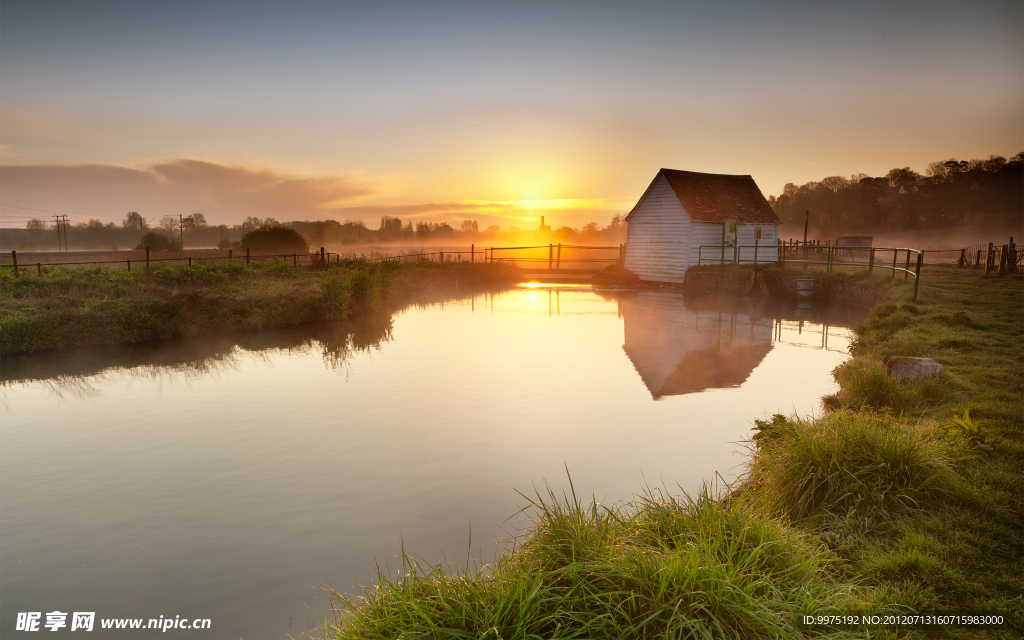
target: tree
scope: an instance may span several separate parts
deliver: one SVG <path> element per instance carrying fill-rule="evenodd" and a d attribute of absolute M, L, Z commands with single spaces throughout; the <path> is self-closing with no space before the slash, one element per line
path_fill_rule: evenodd
<path fill-rule="evenodd" d="M 135 248 L 135 250 L 140 250 L 148 247 L 150 250 L 155 251 L 180 250 L 180 243 L 176 239 L 170 239 L 166 236 L 155 231 L 150 231 L 143 235 L 141 241 Z"/>
<path fill-rule="evenodd" d="M 902 168 L 895 168 L 889 171 L 886 176 L 889 182 L 890 187 L 896 188 L 906 186 L 914 185 L 920 180 L 922 176 L 908 167 Z"/>
<path fill-rule="evenodd" d="M 47 230 L 47 225 L 43 220 L 37 219 L 30 219 L 26 225 L 26 229 L 31 230 Z"/>
<path fill-rule="evenodd" d="M 386 215 L 381 217 L 380 230 L 380 240 L 395 240 L 401 238 L 403 225 L 401 220 L 397 217 Z"/>
<path fill-rule="evenodd" d="M 197 212 L 182 218 L 182 224 L 185 230 L 190 231 L 194 231 L 200 228 L 208 226 L 204 214 Z"/>
<path fill-rule="evenodd" d="M 281 226 L 272 226 L 255 229 L 246 233 L 241 240 L 242 248 L 260 251 L 273 251 L 285 253 L 307 253 L 309 248 L 305 239 L 295 230 Z"/>
<path fill-rule="evenodd" d="M 180 222 L 178 218 L 166 215 L 160 220 L 160 227 L 168 238 L 171 238 L 178 235 L 179 227 Z"/>
<path fill-rule="evenodd" d="M 836 193 L 845 188 L 849 185 L 849 181 L 844 176 L 829 176 L 821 180 L 821 184 L 833 192 Z"/>
<path fill-rule="evenodd" d="M 127 213 L 122 226 L 125 231 L 136 233 L 144 233 L 148 227 L 146 220 L 136 211 L 132 211 Z"/>

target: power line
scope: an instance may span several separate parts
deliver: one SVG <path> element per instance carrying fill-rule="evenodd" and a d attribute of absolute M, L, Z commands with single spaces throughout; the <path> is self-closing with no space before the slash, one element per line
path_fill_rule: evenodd
<path fill-rule="evenodd" d="M 29 211 L 35 211 L 47 213 L 65 214 L 72 215 L 87 215 L 83 214 L 72 213 L 64 211 L 52 210 L 40 209 L 24 207 L 19 206 L 0 203 L 0 206 L 5 207 L 24 210 Z"/>

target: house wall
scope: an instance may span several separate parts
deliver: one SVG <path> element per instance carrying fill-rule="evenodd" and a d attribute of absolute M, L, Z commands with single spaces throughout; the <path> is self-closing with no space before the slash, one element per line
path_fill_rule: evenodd
<path fill-rule="evenodd" d="M 683 283 L 687 267 L 691 266 L 690 253 L 690 243 L 691 221 L 664 176 L 660 174 L 642 198 L 627 222 L 627 243 L 625 267 L 636 274 L 643 280 L 676 283 Z"/>

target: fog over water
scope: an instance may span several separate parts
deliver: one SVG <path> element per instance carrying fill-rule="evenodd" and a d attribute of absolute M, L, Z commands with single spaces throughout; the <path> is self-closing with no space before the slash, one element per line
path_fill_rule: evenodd
<path fill-rule="evenodd" d="M 579 493 L 607 504 L 629 499 L 647 483 L 691 491 L 720 475 L 728 481 L 742 471 L 744 444 L 754 419 L 776 412 L 808 414 L 820 410 L 819 397 L 835 389 L 829 371 L 848 357 L 849 327 L 863 315 L 858 309 L 800 308 L 784 301 L 690 296 L 660 292 L 602 293 L 586 287 L 537 285 L 417 307 L 351 324 L 128 348 L 4 359 L 0 375 L 0 495 L 5 513 L 0 525 L 4 637 L 12 637 L 17 611 L 96 611 L 97 618 L 170 616 L 212 619 L 211 633 L 168 630 L 166 637 L 281 638 L 303 634 L 329 606 L 317 586 L 327 583 L 352 593 L 375 577 L 376 566 L 396 568 L 399 549 L 428 561 L 466 559 L 472 534 L 472 555 L 486 560 L 527 522 L 508 518 L 526 504 L 521 496 L 548 482 L 558 493 L 567 488 L 566 466 Z M 117 638 L 152 637 L 143 631 L 122 630 Z"/>

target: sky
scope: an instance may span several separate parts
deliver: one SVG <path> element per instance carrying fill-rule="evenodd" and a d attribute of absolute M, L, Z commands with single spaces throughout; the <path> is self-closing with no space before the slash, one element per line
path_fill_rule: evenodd
<path fill-rule="evenodd" d="M 780 194 L 784 185 L 862 172 L 877 176 L 906 165 L 922 173 L 931 160 L 1011 156 L 1024 150 L 1024 2 L 834 2 L 676 3 L 392 2 L 0 2 L 0 226 L 24 226 L 26 219 L 66 212 L 73 223 L 92 218 L 119 223 L 130 210 L 150 219 L 202 211 L 209 222 L 235 224 L 247 218 L 362 220 L 375 229 L 384 214 L 410 220 L 535 228 L 542 214 L 551 226 L 578 226 L 628 212 L 660 168 L 752 175 L 766 196 Z"/>

